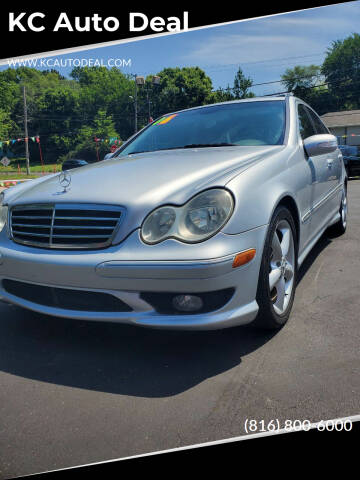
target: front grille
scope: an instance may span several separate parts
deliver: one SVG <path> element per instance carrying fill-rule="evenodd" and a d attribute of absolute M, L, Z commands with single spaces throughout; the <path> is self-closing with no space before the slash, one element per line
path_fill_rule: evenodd
<path fill-rule="evenodd" d="M 5 291 L 13 295 L 28 301 L 42 305 L 52 307 L 69 310 L 99 312 L 131 312 L 132 308 L 116 297 L 110 294 L 98 292 L 50 287 L 27 283 L 8 279 L 3 279 L 2 284 Z"/>
<path fill-rule="evenodd" d="M 21 205 L 12 208 L 10 215 L 10 229 L 13 240 L 18 243 L 44 248 L 63 249 L 86 249 L 103 248 L 110 245 L 119 225 L 123 212 L 121 207 L 105 205 L 67 204 L 38 204 L 36 205 Z"/>

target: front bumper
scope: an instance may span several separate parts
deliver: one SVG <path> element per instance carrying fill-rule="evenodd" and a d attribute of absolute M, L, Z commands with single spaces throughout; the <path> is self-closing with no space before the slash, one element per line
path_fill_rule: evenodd
<path fill-rule="evenodd" d="M 103 250 L 85 251 L 70 251 L 48 250 L 19 245 L 9 240 L 4 231 L 0 235 L 0 298 L 7 301 L 44 314 L 76 319 L 118 322 L 152 327 L 180 329 L 214 329 L 234 326 L 251 322 L 256 316 L 258 307 L 255 299 L 262 252 L 267 226 L 265 225 L 238 235 L 228 235 L 220 233 L 203 243 L 190 245 L 170 239 L 156 245 L 147 245 L 142 242 L 138 230 L 134 231 L 127 239 L 120 244 Z M 120 312 L 76 310 L 45 305 L 21 297 L 8 292 L 4 287 L 4 279 L 60 288 L 110 294 L 124 302 L 131 308 L 131 312 Z M 231 298 L 222 308 L 207 313 L 179 314 L 174 315 L 158 313 L 153 306 L 141 297 L 141 292 L 168 292 L 193 294 L 204 292 L 211 292 L 231 288 L 235 290 Z M 253 247 L 257 252 L 254 259 L 246 265 L 233 269 L 232 264 L 235 254 Z"/>

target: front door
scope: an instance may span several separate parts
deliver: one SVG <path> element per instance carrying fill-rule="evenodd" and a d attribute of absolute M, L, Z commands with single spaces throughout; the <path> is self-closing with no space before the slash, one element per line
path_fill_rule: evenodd
<path fill-rule="evenodd" d="M 307 161 L 311 174 L 311 183 L 309 204 L 309 208 L 304 217 L 305 224 L 307 223 L 309 231 L 309 241 L 318 234 L 329 221 L 329 217 L 333 216 L 337 203 L 337 195 L 331 195 L 339 183 L 341 171 L 341 165 L 339 155 L 339 151 L 335 151 L 329 154 L 324 154 L 311 157 L 307 157 L 304 149 L 304 155 Z M 303 140 L 313 135 L 327 133 L 329 133 L 326 128 L 312 111 L 305 104 L 298 103 L 298 117 L 300 134 Z M 320 124 L 316 123 L 317 119 Z"/>
<path fill-rule="evenodd" d="M 335 151 L 324 155 L 320 155 L 319 157 L 323 163 L 324 177 L 324 196 L 317 215 L 319 223 L 327 222 L 329 218 L 335 214 L 339 208 L 340 203 L 341 193 L 338 187 L 340 185 L 342 174 L 342 156 L 340 150 L 336 149 Z M 314 124 L 317 134 L 329 134 L 328 130 L 313 110 L 307 108 L 307 111 L 313 124 Z"/>

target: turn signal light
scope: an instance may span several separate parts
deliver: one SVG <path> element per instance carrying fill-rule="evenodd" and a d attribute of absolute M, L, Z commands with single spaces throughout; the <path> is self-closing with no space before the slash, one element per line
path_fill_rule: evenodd
<path fill-rule="evenodd" d="M 232 267 L 235 268 L 239 267 L 248 263 L 254 258 L 256 253 L 256 249 L 248 249 L 248 250 L 238 253 L 235 257 L 233 262 Z"/>

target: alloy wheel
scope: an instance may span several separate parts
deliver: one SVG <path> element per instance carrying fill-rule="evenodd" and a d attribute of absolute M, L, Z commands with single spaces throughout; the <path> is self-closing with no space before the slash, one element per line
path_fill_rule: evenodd
<path fill-rule="evenodd" d="M 348 209 L 347 202 L 347 193 L 345 189 L 342 199 L 341 210 L 341 218 L 344 229 L 345 228 L 347 223 L 347 213 Z"/>
<path fill-rule="evenodd" d="M 270 297 L 274 310 L 278 315 L 282 315 L 287 309 L 294 286 L 295 254 L 294 240 L 291 226 L 287 220 L 281 219 L 274 230 L 271 246 L 271 250 L 269 270 L 269 283 Z"/>

